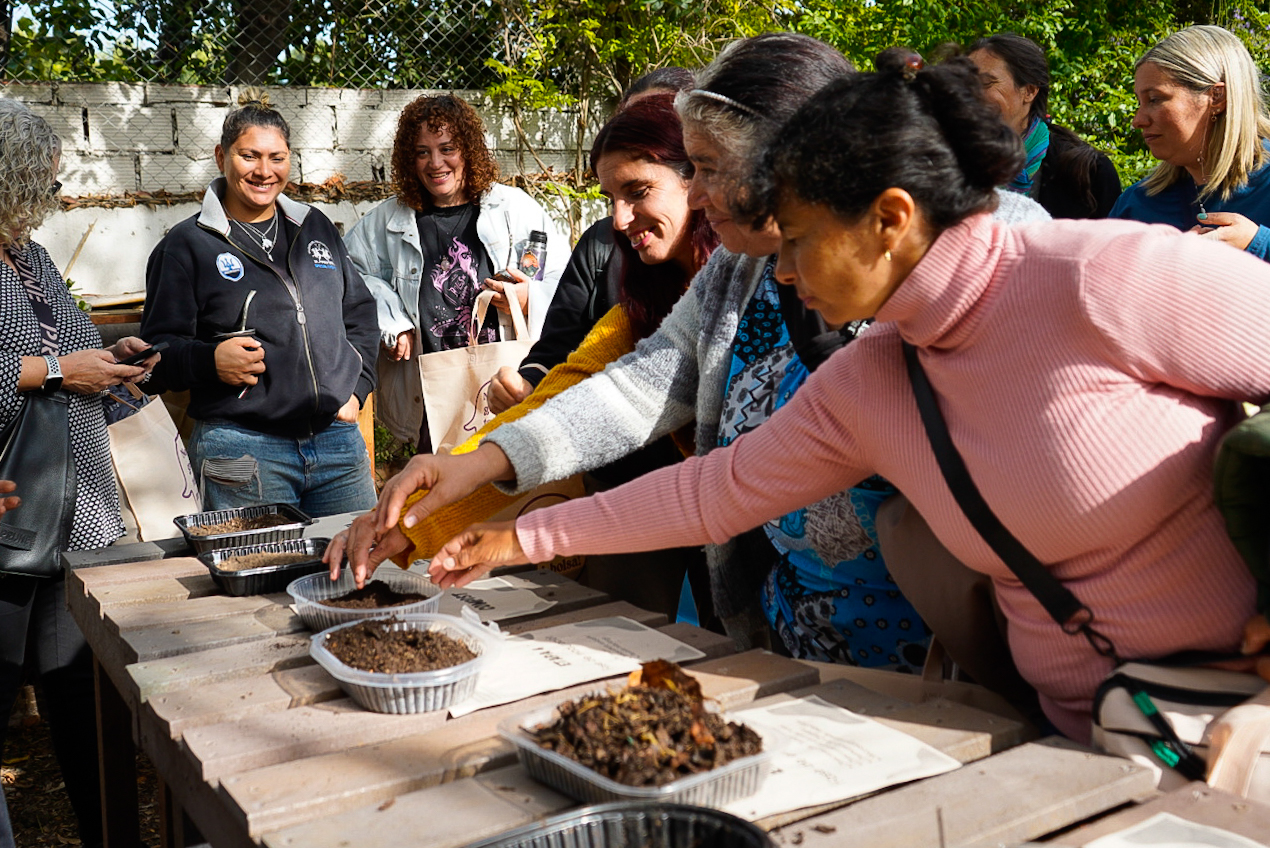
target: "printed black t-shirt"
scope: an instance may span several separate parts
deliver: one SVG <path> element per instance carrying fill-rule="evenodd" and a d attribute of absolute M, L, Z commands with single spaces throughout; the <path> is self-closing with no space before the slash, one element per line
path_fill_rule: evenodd
<path fill-rule="evenodd" d="M 452 207 L 434 208 L 419 212 L 416 216 L 424 262 L 419 293 L 421 352 L 426 353 L 465 346 L 475 300 L 482 288 L 484 280 L 493 276 L 492 264 L 477 234 L 478 205 L 470 203 Z M 481 330 L 480 340 L 484 342 L 497 340 L 497 311 L 491 309 Z"/>

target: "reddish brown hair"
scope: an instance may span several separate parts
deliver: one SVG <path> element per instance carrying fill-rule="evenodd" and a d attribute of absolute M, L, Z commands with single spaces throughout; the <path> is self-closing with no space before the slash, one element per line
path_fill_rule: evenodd
<path fill-rule="evenodd" d="M 435 134 L 447 128 L 455 145 L 459 148 L 464 164 L 464 178 L 463 189 L 469 200 L 478 200 L 498 178 L 499 168 L 485 142 L 483 122 L 472 106 L 462 99 L 451 94 L 435 96 L 422 95 L 407 105 L 400 116 L 392 155 L 392 179 L 399 201 L 417 211 L 433 208 L 433 198 L 422 185 L 415 164 L 416 147 L 419 131 L 425 125 Z"/>

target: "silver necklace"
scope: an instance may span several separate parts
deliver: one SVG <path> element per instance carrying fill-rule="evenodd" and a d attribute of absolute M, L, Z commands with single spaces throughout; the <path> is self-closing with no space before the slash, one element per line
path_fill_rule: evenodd
<path fill-rule="evenodd" d="M 235 223 L 239 224 L 243 229 L 257 241 L 269 260 L 273 261 L 272 250 L 275 244 L 274 238 L 278 225 L 279 217 L 276 209 L 269 225 L 261 229 L 250 223 L 231 219 Z"/>

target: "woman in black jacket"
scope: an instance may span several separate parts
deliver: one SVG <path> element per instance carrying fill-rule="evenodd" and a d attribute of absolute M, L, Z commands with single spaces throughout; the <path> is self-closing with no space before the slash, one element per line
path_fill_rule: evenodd
<path fill-rule="evenodd" d="M 283 196 L 290 172 L 289 127 L 261 94 L 249 90 L 240 97 L 240 107 L 227 117 L 215 155 L 222 174 L 205 193 L 202 211 L 173 228 L 154 250 L 147 265 L 147 296 L 141 332 L 145 340 L 170 344 L 156 373 L 165 389 L 190 389 L 190 415 L 197 420 L 189 452 L 209 510 L 285 501 L 315 516 L 369 509 L 376 502 L 366 446 L 356 425 L 360 406 L 374 387 L 378 329 L 374 300 L 351 263 L 336 227 L 318 210 Z"/>
<path fill-rule="evenodd" d="M 1109 158 L 1086 143 L 1071 130 L 1050 122 L 1047 114 L 1050 79 L 1045 53 L 1035 42 L 1010 32 L 981 39 L 971 46 L 968 56 L 979 69 L 986 96 L 1000 110 L 1003 120 L 1023 137 L 1028 157 L 1025 168 L 1004 188 L 1031 196 L 1055 218 L 1105 218 L 1122 191 L 1119 176 Z"/>

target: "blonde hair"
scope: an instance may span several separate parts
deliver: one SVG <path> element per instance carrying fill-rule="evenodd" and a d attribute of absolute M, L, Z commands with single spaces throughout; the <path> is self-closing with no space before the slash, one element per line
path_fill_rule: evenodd
<path fill-rule="evenodd" d="M 1219 83 L 1225 83 L 1225 109 L 1214 117 L 1203 154 L 1208 179 L 1198 195 L 1201 200 L 1214 196 L 1224 200 L 1247 183 L 1249 176 L 1269 160 L 1262 141 L 1270 137 L 1270 119 L 1261 90 L 1258 70 L 1243 42 L 1225 29 L 1217 26 L 1201 25 L 1186 28 L 1165 38 L 1141 57 L 1135 65 L 1135 71 L 1146 63 L 1154 64 L 1172 81 L 1197 94 L 1208 92 Z M 1145 180 L 1147 195 L 1158 194 L 1179 179 L 1182 168 L 1162 161 Z"/>
<path fill-rule="evenodd" d="M 44 119 L 16 100 L 0 99 L 0 247 L 21 248 L 28 242 L 32 231 L 40 226 L 48 215 L 61 207 L 52 190 L 55 174 L 54 163 L 61 150 L 60 141 Z"/>

